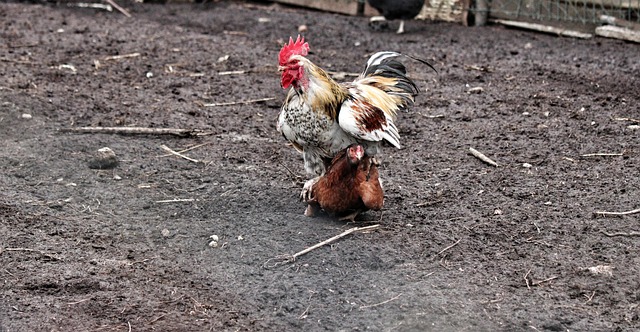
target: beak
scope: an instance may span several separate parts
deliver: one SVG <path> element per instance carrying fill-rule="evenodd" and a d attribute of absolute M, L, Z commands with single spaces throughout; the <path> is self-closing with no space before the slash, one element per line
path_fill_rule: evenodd
<path fill-rule="evenodd" d="M 278 70 L 279 72 L 283 72 L 286 68 L 287 67 L 282 66 L 278 66 Z"/>

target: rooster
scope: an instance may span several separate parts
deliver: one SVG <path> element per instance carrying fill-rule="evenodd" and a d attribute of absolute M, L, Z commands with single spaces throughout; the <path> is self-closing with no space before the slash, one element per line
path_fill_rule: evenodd
<path fill-rule="evenodd" d="M 312 217 L 321 209 L 328 213 L 337 217 L 341 220 L 353 220 L 360 213 L 369 210 L 380 210 L 383 205 L 383 190 L 379 180 L 379 175 L 377 167 L 370 156 L 366 155 L 362 146 L 358 144 L 353 144 L 336 154 L 328 168 L 326 174 L 319 179 L 311 189 L 311 199 L 307 201 L 308 205 L 304 215 Z"/>
<path fill-rule="evenodd" d="M 311 187 L 325 173 L 326 167 L 337 153 L 353 143 L 361 144 L 369 156 L 375 157 L 383 140 L 400 149 L 400 137 L 395 123 L 396 113 L 413 105 L 418 90 L 414 82 L 406 76 L 405 66 L 395 59 L 403 54 L 387 51 L 375 53 L 368 59 L 365 69 L 354 81 L 340 84 L 335 81 L 323 70 L 305 57 L 308 53 L 309 45 L 299 36 L 294 42 L 292 38 L 282 48 L 279 54 L 279 71 L 281 71 L 281 86 L 285 89 L 291 87 L 283 104 L 278 120 L 277 129 L 297 150 L 303 153 L 305 172 L 317 176 L 305 183 L 301 198 L 308 201 Z M 408 57 L 427 65 L 435 71 L 429 62 L 412 57 Z"/>

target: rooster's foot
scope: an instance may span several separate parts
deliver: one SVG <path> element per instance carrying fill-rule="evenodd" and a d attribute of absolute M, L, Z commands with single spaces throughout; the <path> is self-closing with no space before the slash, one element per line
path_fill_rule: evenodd
<path fill-rule="evenodd" d="M 317 205 L 313 204 L 308 204 L 307 208 L 305 210 L 304 215 L 308 217 L 315 217 L 319 210 L 319 208 Z"/>
<path fill-rule="evenodd" d="M 303 189 L 300 196 L 301 201 L 308 202 L 312 200 L 313 200 L 313 186 L 319 181 L 320 177 L 317 177 L 310 180 L 306 181 L 303 187 Z"/>

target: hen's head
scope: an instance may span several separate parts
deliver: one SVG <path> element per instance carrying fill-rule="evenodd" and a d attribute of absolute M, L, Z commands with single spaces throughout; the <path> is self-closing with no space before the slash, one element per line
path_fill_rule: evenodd
<path fill-rule="evenodd" d="M 281 82 L 281 86 L 285 89 L 301 79 L 304 73 L 303 65 L 301 62 L 301 58 L 307 55 L 309 50 L 309 46 L 299 34 L 295 42 L 293 40 L 291 36 L 289 42 L 283 46 L 279 54 L 279 69 L 282 73 Z"/>
<path fill-rule="evenodd" d="M 353 145 L 348 146 L 346 156 L 350 164 L 354 165 L 359 163 L 364 156 L 365 152 L 364 153 L 364 149 L 361 145 L 357 144 L 353 144 Z"/>

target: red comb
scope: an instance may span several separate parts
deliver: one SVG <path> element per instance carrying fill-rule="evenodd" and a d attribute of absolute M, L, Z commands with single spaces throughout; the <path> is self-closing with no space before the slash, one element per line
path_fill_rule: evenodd
<path fill-rule="evenodd" d="M 300 55 L 305 56 L 308 54 L 309 46 L 304 40 L 304 36 L 303 38 L 299 34 L 295 42 L 293 40 L 291 36 L 289 42 L 289 43 L 284 45 L 281 50 L 279 54 L 279 64 L 284 65 L 292 55 Z"/>

